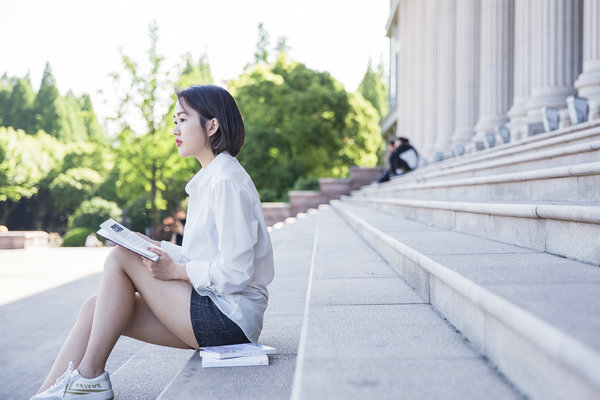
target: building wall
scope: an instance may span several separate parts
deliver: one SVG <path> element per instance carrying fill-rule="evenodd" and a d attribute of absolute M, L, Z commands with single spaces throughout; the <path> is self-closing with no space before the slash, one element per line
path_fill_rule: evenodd
<path fill-rule="evenodd" d="M 507 127 L 512 141 L 544 131 L 542 109 L 555 108 L 564 122 L 568 118 L 567 101 L 568 96 L 586 97 L 590 108 L 590 119 L 600 118 L 600 0 L 391 0 L 387 29 L 390 44 L 390 85 L 390 113 L 382 124 L 382 134 L 387 138 L 394 136 L 408 136 L 426 161 L 430 162 L 489 147 L 491 138 L 499 142 L 498 128 Z"/>

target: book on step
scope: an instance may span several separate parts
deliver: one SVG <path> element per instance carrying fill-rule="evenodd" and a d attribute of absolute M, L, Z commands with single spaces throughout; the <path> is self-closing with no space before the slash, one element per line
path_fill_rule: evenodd
<path fill-rule="evenodd" d="M 100 225 L 100 229 L 96 233 L 100 236 L 142 256 L 156 262 L 160 256 L 148 250 L 149 247 L 160 249 L 160 247 L 152 244 L 112 219 L 108 219 Z"/>
<path fill-rule="evenodd" d="M 272 347 L 256 343 L 243 343 L 241 344 L 227 345 L 221 346 L 201 347 L 199 355 L 203 358 L 224 359 L 243 357 L 258 355 L 276 354 L 276 349 Z"/>
<path fill-rule="evenodd" d="M 269 360 L 267 354 L 258 354 L 260 355 L 255 355 L 238 357 L 221 359 L 208 357 L 202 357 L 202 368 L 229 367 L 250 366 L 269 365 Z"/>

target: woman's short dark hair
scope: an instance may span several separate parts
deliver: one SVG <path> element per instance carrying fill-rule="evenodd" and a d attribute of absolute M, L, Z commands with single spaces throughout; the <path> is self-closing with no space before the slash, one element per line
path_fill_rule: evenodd
<path fill-rule="evenodd" d="M 175 94 L 183 107 L 189 106 L 200 114 L 200 121 L 203 128 L 206 126 L 206 122 L 212 118 L 216 118 L 219 124 L 219 128 L 215 134 L 210 138 L 210 143 L 213 154 L 217 155 L 225 151 L 235 157 L 240 152 L 245 140 L 245 130 L 241 114 L 235 101 L 228 91 L 218 86 L 212 85 L 195 85 L 179 91 Z"/>

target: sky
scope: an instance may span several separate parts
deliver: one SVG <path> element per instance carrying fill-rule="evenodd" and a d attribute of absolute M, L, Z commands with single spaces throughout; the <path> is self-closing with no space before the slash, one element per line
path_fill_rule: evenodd
<path fill-rule="evenodd" d="M 143 64 L 147 58 L 146 51 L 149 46 L 148 27 L 154 19 L 159 27 L 158 53 L 165 57 L 166 70 L 177 71 L 184 55 L 188 53 L 196 60 L 206 54 L 216 84 L 224 86 L 227 81 L 240 75 L 245 65 L 252 61 L 258 38 L 257 24 L 262 21 L 274 47 L 278 37 L 286 37 L 289 49 L 288 56 L 316 70 L 327 71 L 344 85 L 347 91 L 356 91 L 370 60 L 376 65 L 389 59 L 388 40 L 385 35 L 385 26 L 389 12 L 389 0 L 169 0 L 95 0 L 0 0 L 0 74 L 23 77 L 29 72 L 34 90 L 39 88 L 45 63 L 49 61 L 61 95 L 71 90 L 77 95 L 90 94 L 97 112 L 102 119 L 116 110 L 116 101 L 109 96 L 115 85 L 109 77 L 110 72 L 123 72 L 120 51 Z"/>

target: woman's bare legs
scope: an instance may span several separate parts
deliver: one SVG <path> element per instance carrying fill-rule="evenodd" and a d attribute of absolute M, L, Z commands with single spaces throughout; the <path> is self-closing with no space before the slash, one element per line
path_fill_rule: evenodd
<path fill-rule="evenodd" d="M 82 376 L 91 378 L 103 374 L 107 358 L 121 334 L 155 344 L 181 348 L 198 348 L 191 324 L 189 306 L 192 287 L 187 281 L 163 281 L 153 278 L 142 263 L 140 257 L 117 246 L 107 258 L 97 299 L 88 299 L 82 308 L 76 323 L 64 344 L 48 376 L 39 391 L 47 389 L 66 369 L 69 361 L 73 361 Z"/>
<path fill-rule="evenodd" d="M 77 319 L 73 327 L 63 345 L 48 375 L 40 388 L 39 392 L 43 391 L 53 384 L 55 381 L 67 368 L 69 361 L 72 361 L 74 365 L 78 365 L 83 357 L 88 343 L 92 325 L 95 303 L 95 296 L 87 299 L 82 306 Z"/>

